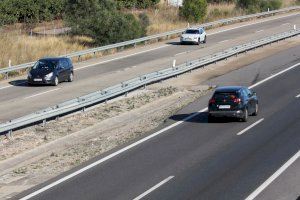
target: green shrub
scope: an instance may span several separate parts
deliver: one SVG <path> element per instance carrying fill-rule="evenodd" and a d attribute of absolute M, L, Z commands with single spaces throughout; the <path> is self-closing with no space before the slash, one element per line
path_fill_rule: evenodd
<path fill-rule="evenodd" d="M 143 9 L 147 8 L 152 7 L 158 3 L 159 3 L 159 0 L 117 0 L 118 6 L 121 8 L 130 8 L 128 9 L 134 8 L 138 8 Z"/>
<path fill-rule="evenodd" d="M 18 22 L 25 23 L 34 23 L 46 20 L 52 20 L 56 18 L 61 18 L 63 12 L 65 0 L 2 0 L 0 3 L 0 25 L 10 24 Z"/>
<path fill-rule="evenodd" d="M 146 33 L 145 29 L 137 19 L 131 14 L 125 14 L 121 12 L 117 9 L 117 5 L 114 1 L 110 0 L 68 0 L 66 6 L 65 20 L 66 24 L 72 28 L 72 33 L 78 35 L 85 35 L 93 38 L 97 45 L 105 45 L 113 43 L 120 42 L 136 38 L 141 37 Z"/>
<path fill-rule="evenodd" d="M 275 10 L 281 8 L 282 4 L 282 0 L 262 0 L 260 4 L 260 7 L 261 11 L 267 11 L 268 9 L 273 10 Z"/>
<path fill-rule="evenodd" d="M 183 1 L 183 5 L 180 9 L 180 16 L 181 16 L 189 22 L 198 22 L 203 21 L 207 13 L 207 1 L 205 0 L 185 0 Z"/>

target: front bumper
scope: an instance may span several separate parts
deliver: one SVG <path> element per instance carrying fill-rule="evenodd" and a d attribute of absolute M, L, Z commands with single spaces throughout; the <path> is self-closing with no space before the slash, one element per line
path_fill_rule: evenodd
<path fill-rule="evenodd" d="M 233 117 L 240 118 L 244 116 L 244 111 L 240 110 L 228 111 L 223 110 L 221 111 L 210 111 L 208 112 L 210 116 L 217 117 Z"/>
<path fill-rule="evenodd" d="M 48 80 L 44 78 L 38 78 L 42 80 L 34 80 L 34 78 L 30 77 L 28 77 L 27 80 L 29 84 L 34 85 L 48 85 L 53 83 L 53 80 L 52 79 Z"/>
<path fill-rule="evenodd" d="M 198 39 L 197 38 L 195 39 L 188 38 L 190 39 L 186 38 L 181 38 L 180 41 L 182 43 L 194 43 L 192 44 L 198 43 Z"/>

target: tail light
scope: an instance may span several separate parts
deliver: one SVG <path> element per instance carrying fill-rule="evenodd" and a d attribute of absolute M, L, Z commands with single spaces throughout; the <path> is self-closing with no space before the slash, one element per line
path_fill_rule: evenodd
<path fill-rule="evenodd" d="M 214 98 L 212 98 L 209 100 L 209 104 L 215 104 L 216 102 Z"/>
<path fill-rule="evenodd" d="M 235 103 L 240 103 L 241 101 L 241 99 L 239 98 L 234 98 L 233 101 Z"/>

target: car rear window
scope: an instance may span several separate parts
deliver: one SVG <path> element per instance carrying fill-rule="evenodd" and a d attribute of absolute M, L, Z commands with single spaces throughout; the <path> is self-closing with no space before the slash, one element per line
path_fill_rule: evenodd
<path fill-rule="evenodd" d="M 234 92 L 218 92 L 214 94 L 214 98 L 218 101 L 219 100 L 225 100 L 223 99 L 228 100 L 232 100 L 236 98 L 238 98 L 238 94 Z"/>
<path fill-rule="evenodd" d="M 193 30 L 189 29 L 191 30 L 186 30 L 185 33 L 188 34 L 199 34 L 199 30 Z"/>

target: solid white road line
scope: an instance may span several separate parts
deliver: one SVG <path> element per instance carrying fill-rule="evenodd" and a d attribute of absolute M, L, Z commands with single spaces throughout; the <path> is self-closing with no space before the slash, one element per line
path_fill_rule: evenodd
<path fill-rule="evenodd" d="M 103 64 L 117 60 L 123 59 L 126 58 L 137 55 L 144 53 L 145 53 L 156 50 L 161 49 L 172 45 L 164 45 L 156 48 L 155 48 L 143 51 L 142 51 L 128 55 L 115 58 L 107 60 L 97 63 L 91 64 L 92 65 L 88 65 L 81 67 L 73 69 L 76 70 L 74 71 L 84 69 L 90 67 Z"/>
<path fill-rule="evenodd" d="M 252 200 L 256 198 L 265 188 L 269 185 L 278 177 L 291 165 L 300 157 L 300 151 L 299 151 L 292 157 L 283 165 L 270 177 L 261 185 L 252 193 L 244 200 Z"/>
<path fill-rule="evenodd" d="M 290 23 L 285 23 L 280 26 L 283 26 L 290 25 Z"/>
<path fill-rule="evenodd" d="M 275 74 L 274 74 L 269 77 L 267 77 L 267 78 L 260 81 L 256 83 L 249 87 L 250 89 L 255 87 L 269 80 L 282 74 L 286 72 L 299 66 L 300 66 L 300 63 L 298 63 L 294 65 Z"/>
<path fill-rule="evenodd" d="M 15 86 L 21 85 L 27 82 L 28 81 L 24 81 L 19 83 L 18 84 L 5 86 L 0 88 L 0 90 L 8 88 Z"/>
<path fill-rule="evenodd" d="M 238 133 L 237 134 L 237 135 L 241 135 L 246 132 L 250 129 L 252 128 L 263 121 L 265 119 L 263 118 L 261 119 L 249 126 Z"/>
<path fill-rule="evenodd" d="M 173 176 L 171 176 L 167 178 L 151 188 L 143 193 L 137 197 L 132 200 L 139 200 L 146 196 L 147 195 L 163 185 L 175 177 Z"/>
<path fill-rule="evenodd" d="M 300 98 L 300 94 L 296 96 L 296 98 Z"/>
<path fill-rule="evenodd" d="M 207 107 L 185 118 L 181 121 L 179 121 L 156 132 L 140 140 L 121 149 L 117 151 L 86 166 L 62 178 L 57 180 L 54 182 L 41 188 L 30 194 L 20 199 L 22 200 L 26 200 L 31 198 L 49 189 L 78 175 L 114 157 L 128 150 L 133 148 L 138 145 L 147 141 L 183 123 L 206 111 L 207 111 Z M 297 64 L 292 66 L 276 74 L 271 76 L 271 78 L 269 77 L 249 87 L 250 88 L 256 87 L 257 86 L 279 75 L 300 65 L 300 63 Z"/>
<path fill-rule="evenodd" d="M 267 19 L 263 21 L 257 22 L 252 23 L 243 25 L 236 27 L 235 27 L 228 29 L 223 30 L 208 34 L 206 35 L 211 35 L 218 34 L 224 32 L 226 32 L 232 30 L 238 29 L 243 27 L 252 26 L 250 25 L 260 24 L 265 22 L 272 21 L 279 19 L 285 18 L 297 15 L 299 15 L 299 13 L 294 13 L 296 14 L 292 14 L 287 16 L 283 16 L 271 19 Z"/>
<path fill-rule="evenodd" d="M 50 90 L 43 92 L 39 93 L 29 96 L 28 96 L 23 99 L 27 99 L 31 98 L 45 94 L 55 91 L 59 90 L 60 89 L 62 88 L 57 88 L 55 89 Z"/>
<path fill-rule="evenodd" d="M 255 32 L 257 33 L 265 31 L 263 30 L 259 30 L 257 31 Z"/>
<path fill-rule="evenodd" d="M 218 42 L 219 43 L 224 43 L 230 41 L 228 40 L 229 39 Z"/>

